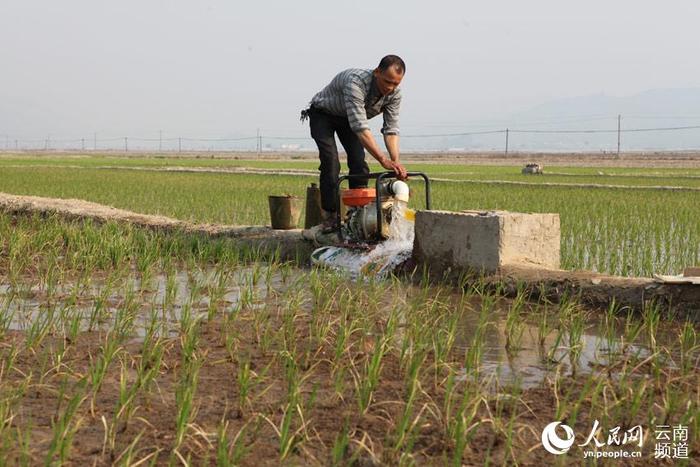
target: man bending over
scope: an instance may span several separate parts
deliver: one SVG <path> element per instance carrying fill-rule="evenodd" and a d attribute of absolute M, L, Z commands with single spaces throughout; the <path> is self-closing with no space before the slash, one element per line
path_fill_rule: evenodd
<path fill-rule="evenodd" d="M 406 67 L 404 61 L 396 55 L 386 55 L 374 70 L 350 68 L 337 74 L 327 86 L 313 96 L 308 109 L 302 111 L 302 120 L 309 118 L 311 135 L 319 148 L 321 202 L 324 221 L 319 230 L 326 233 L 338 230 L 337 220 L 338 202 L 337 188 L 340 166 L 335 138 L 336 133 L 347 155 L 347 162 L 350 174 L 369 175 L 369 168 L 365 160 L 365 149 L 387 170 L 394 171 L 399 179 L 406 179 L 406 171 L 399 161 L 399 132 L 398 119 L 401 100 L 400 84 L 404 76 Z M 389 157 L 379 148 L 369 127 L 368 120 L 383 113 L 383 126 L 381 131 Z M 350 188 L 365 188 L 368 183 L 367 178 L 351 178 L 349 182 Z"/>

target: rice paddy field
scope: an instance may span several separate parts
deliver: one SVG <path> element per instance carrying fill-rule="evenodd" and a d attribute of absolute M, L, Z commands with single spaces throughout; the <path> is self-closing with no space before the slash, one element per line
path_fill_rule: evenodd
<path fill-rule="evenodd" d="M 284 261 L 226 238 L 145 230 L 126 225 L 0 211 L 0 465 L 426 465 L 695 465 L 700 451 L 700 342 L 696 318 L 681 319 L 674 309 L 648 302 L 638 311 L 611 304 L 607 310 L 590 310 L 574 296 L 561 296 L 555 304 L 523 286 L 514 297 L 505 298 L 500 287 L 479 276 L 464 276 L 459 284 L 438 282 L 421 271 L 405 271 L 386 280 L 352 282 L 338 273 Z M 408 166 L 432 175 L 435 209 L 497 209 L 561 213 L 563 265 L 632 276 L 673 271 L 698 264 L 700 224 L 697 214 L 697 169 L 652 169 L 557 167 L 550 176 L 522 176 L 518 167 L 442 165 L 422 162 Z M 126 209 L 201 222 L 236 224 L 267 224 L 267 194 L 303 194 L 314 178 L 315 162 L 187 158 L 49 157 L 19 155 L 0 158 L 0 192 L 88 200 Z M 272 170 L 280 173 L 220 173 L 237 167 Z M 552 432 L 545 428 L 555 421 L 564 423 Z M 413 199 L 422 200 L 419 183 Z"/>
<path fill-rule="evenodd" d="M 680 274 L 685 267 L 700 264 L 700 218 L 697 214 L 700 191 L 700 168 L 560 167 L 546 168 L 543 176 L 521 175 L 519 166 L 501 166 L 427 163 L 407 162 L 409 170 L 423 171 L 433 178 L 433 208 L 459 211 L 465 209 L 495 209 L 525 212 L 554 212 L 560 214 L 562 230 L 562 267 L 628 276 L 650 276 L 654 274 Z M 267 195 L 286 193 L 304 197 L 306 186 L 317 179 L 317 162 L 310 160 L 248 160 L 199 157 L 195 158 L 79 156 L 46 157 L 26 155 L 0 157 L 0 192 L 87 200 L 144 213 L 161 214 L 190 221 L 235 224 L 268 224 Z M 422 183 L 415 183 L 412 206 L 422 208 Z M 224 170 L 263 169 L 270 173 L 229 173 Z"/>

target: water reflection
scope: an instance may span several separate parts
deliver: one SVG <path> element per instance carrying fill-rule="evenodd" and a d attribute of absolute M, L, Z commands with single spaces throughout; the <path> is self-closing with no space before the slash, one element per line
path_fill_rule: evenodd
<path fill-rule="evenodd" d="M 592 313 L 586 320 L 585 329 L 579 340 L 570 345 L 570 335 L 558 325 L 555 312 L 549 317 L 550 329 L 546 335 L 542 337 L 538 324 L 526 319 L 522 321 L 522 336 L 517 347 L 509 351 L 506 347 L 507 330 L 506 326 L 507 314 L 506 310 L 497 308 L 488 317 L 486 324 L 481 331 L 484 335 L 479 375 L 483 378 L 491 378 L 500 385 L 518 384 L 525 388 L 539 385 L 548 375 L 552 375 L 556 371 L 561 371 L 571 374 L 588 374 L 619 360 L 621 354 L 631 357 L 644 358 L 651 354 L 649 347 L 642 342 L 626 343 L 624 339 L 624 326 L 620 317 L 609 328 L 605 329 L 602 313 Z M 455 344 L 462 353 L 466 352 L 474 343 L 479 325 L 479 312 L 475 309 L 464 313 L 459 324 Z M 656 338 L 659 345 L 671 344 L 671 333 L 659 332 Z M 474 374 L 474 369 L 463 368 L 459 378 L 463 380 Z"/>
<path fill-rule="evenodd" d="M 212 297 L 215 296 L 217 311 L 230 312 L 237 310 L 243 305 L 253 309 L 263 307 L 271 288 L 283 288 L 283 282 L 279 274 L 271 275 L 269 285 L 265 278 L 258 278 L 259 272 L 251 268 L 242 269 L 223 279 L 219 276 L 220 272 L 213 269 L 189 271 L 179 270 L 169 274 L 156 274 L 143 285 L 137 275 L 130 276 L 115 286 L 108 285 L 105 279 L 93 279 L 88 285 L 67 284 L 59 285 L 49 297 L 39 285 L 15 288 L 6 284 L 0 285 L 0 311 L 6 328 L 11 330 L 28 331 L 37 320 L 51 317 L 64 323 L 80 315 L 80 331 L 106 330 L 113 326 L 118 312 L 126 306 L 129 295 L 135 300 L 134 331 L 137 336 L 143 336 L 150 323 L 151 314 L 157 311 L 159 320 L 165 321 L 165 331 L 170 335 L 177 334 L 184 309 L 188 308 L 196 318 L 209 314 Z"/>

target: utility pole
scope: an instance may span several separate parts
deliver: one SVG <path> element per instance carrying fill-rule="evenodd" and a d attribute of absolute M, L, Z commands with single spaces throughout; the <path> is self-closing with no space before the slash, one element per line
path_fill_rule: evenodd
<path fill-rule="evenodd" d="M 19 148 L 18 141 L 19 140 L 15 139 L 15 150 L 17 151 Z"/>
<path fill-rule="evenodd" d="M 81 138 L 81 151 L 85 151 L 85 138 Z"/>
<path fill-rule="evenodd" d="M 128 137 L 124 137 L 124 142 L 125 152 L 128 152 Z"/>
<path fill-rule="evenodd" d="M 181 153 L 181 142 L 182 138 L 180 137 L 178 137 L 178 152 Z"/>
<path fill-rule="evenodd" d="M 617 157 L 619 160 L 620 156 L 621 136 L 621 116 L 619 113 L 618 118 L 618 126 L 617 137 L 618 135 L 617 144 Z"/>
<path fill-rule="evenodd" d="M 9 135 L 6 135 L 5 144 L 5 149 L 8 150 L 9 148 Z"/>
<path fill-rule="evenodd" d="M 47 137 L 45 145 L 45 150 L 47 150 L 48 151 L 50 147 L 50 133 Z"/>
<path fill-rule="evenodd" d="M 93 143 L 94 143 L 93 147 L 96 152 L 97 148 L 97 134 L 98 133 L 94 132 L 93 137 Z"/>
<path fill-rule="evenodd" d="M 162 130 L 159 130 L 159 152 L 162 152 Z"/>
<path fill-rule="evenodd" d="M 260 129 L 258 127 L 257 131 L 256 142 L 256 146 L 257 154 L 259 155 L 261 154 L 262 146 L 261 148 L 262 145 L 260 133 Z"/>
<path fill-rule="evenodd" d="M 506 134 L 505 147 L 505 156 L 508 156 L 509 144 L 509 130 L 507 127 L 505 133 Z"/>

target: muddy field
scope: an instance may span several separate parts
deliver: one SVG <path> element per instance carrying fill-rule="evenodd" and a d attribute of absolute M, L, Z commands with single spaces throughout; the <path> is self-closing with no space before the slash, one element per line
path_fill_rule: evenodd
<path fill-rule="evenodd" d="M 0 194 L 0 459 L 9 464 L 126 465 L 590 465 L 597 462 L 631 465 L 696 464 L 700 449 L 700 337 L 693 295 L 647 279 L 615 277 L 589 272 L 507 270 L 490 278 L 457 271 L 452 277 L 414 268 L 409 264 L 387 280 L 352 280 L 343 274 L 308 267 L 310 248 L 294 231 L 272 233 L 268 228 L 215 221 L 251 208 L 257 219 L 269 187 L 298 189 L 300 176 L 313 174 L 313 157 L 301 159 L 296 155 L 228 166 L 238 155 L 192 155 L 176 168 L 171 161 L 140 157 L 116 161 L 125 166 L 104 168 L 102 159 L 70 155 L 13 159 L 3 172 L 20 193 L 48 192 L 45 197 Z M 625 155 L 615 162 L 604 155 L 521 155 L 452 155 L 439 161 L 466 166 L 442 169 L 445 176 L 470 177 L 468 191 L 455 181 L 446 186 L 455 203 L 474 202 L 482 191 L 502 203 L 513 197 L 532 203 L 562 196 L 568 208 L 587 189 L 573 236 L 563 241 L 583 261 L 619 250 L 621 263 L 649 262 L 648 245 L 658 249 L 659 265 L 675 254 L 693 262 L 695 174 L 695 155 Z M 501 169 L 501 187 L 491 186 L 489 165 L 519 166 L 534 160 L 550 166 L 566 165 L 565 187 L 510 186 L 519 177 Z M 639 230 L 617 220 L 643 208 L 658 214 L 661 206 L 675 205 L 673 238 L 662 220 Z M 572 431 L 571 446 L 555 455 L 544 448 L 546 426 L 560 421 Z M 595 179 L 607 183 L 650 183 L 652 187 L 583 188 L 592 175 L 568 158 L 612 169 Z M 678 172 L 618 174 L 612 167 L 652 167 L 679 168 Z M 77 188 L 106 198 L 101 204 L 78 199 Z M 295 161 L 294 172 L 268 180 L 271 171 Z M 655 189 L 666 177 L 683 186 L 677 191 Z M 666 426 L 675 434 L 667 446 L 657 435 Z M 589 222 L 596 196 L 595 210 L 608 216 Z M 630 207 L 631 211 L 609 212 L 611 204 Z M 588 238 L 594 247 L 572 249 Z M 561 439 L 567 433 L 562 426 L 552 433 Z M 417 160 L 434 162 L 433 155 L 415 156 Z"/>
<path fill-rule="evenodd" d="M 667 425 L 687 427 L 690 460 L 700 448 L 699 371 L 700 346 L 696 322 L 679 320 L 670 309 L 649 302 L 639 313 L 615 305 L 604 311 L 589 309 L 573 296 L 561 296 L 555 304 L 522 285 L 510 300 L 486 278 L 465 276 L 458 288 L 413 273 L 383 281 L 356 282 L 329 271 L 302 268 L 236 242 L 186 231 L 165 233 L 118 224 L 2 213 L 0 219 L 3 246 L 0 261 L 0 457 L 14 463 L 120 464 L 365 465 L 474 465 L 511 463 L 525 465 L 586 463 L 585 451 L 643 453 L 641 458 L 625 458 L 626 465 L 654 464 L 654 428 Z M 563 421 L 575 431 L 577 444 L 584 444 L 597 419 L 601 428 L 593 436 L 605 446 L 574 447 L 564 456 L 557 457 L 542 449 L 541 432 L 552 421 Z M 633 433 L 639 425 L 643 438 L 616 445 L 606 443 L 610 430 Z"/>

